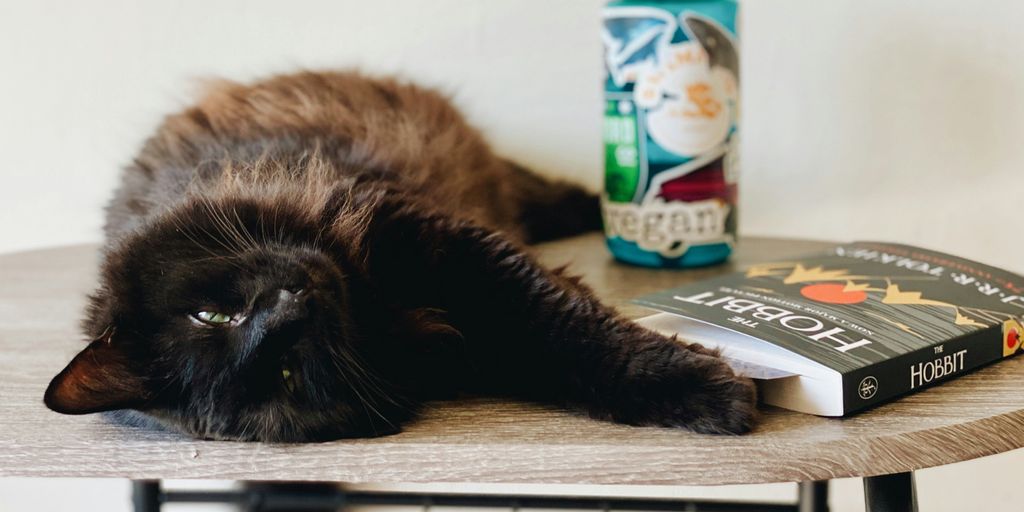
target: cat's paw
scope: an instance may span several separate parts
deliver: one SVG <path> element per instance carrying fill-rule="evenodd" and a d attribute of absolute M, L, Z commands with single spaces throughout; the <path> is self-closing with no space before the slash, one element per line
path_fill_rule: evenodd
<path fill-rule="evenodd" d="M 676 342 L 669 342 L 634 353 L 626 365 L 611 400 L 601 415 L 610 416 L 612 420 L 629 424 L 680 427 L 701 433 L 718 434 L 743 434 L 753 427 L 757 415 L 755 386 L 750 379 L 738 376 L 716 353 L 698 346 L 690 346 Z"/>

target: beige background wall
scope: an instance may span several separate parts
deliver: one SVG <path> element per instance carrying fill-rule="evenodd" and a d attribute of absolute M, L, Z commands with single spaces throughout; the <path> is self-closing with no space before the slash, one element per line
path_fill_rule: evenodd
<path fill-rule="evenodd" d="M 302 67 L 360 67 L 377 72 L 395 72 L 446 89 L 503 152 L 534 166 L 599 186 L 601 171 L 599 130 L 601 69 L 598 18 L 601 0 L 352 0 L 175 2 L 2 0 L 0 12 L 0 251 L 99 239 L 102 206 L 115 182 L 116 174 L 164 113 L 186 104 L 193 79 L 213 75 L 244 79 Z M 1024 5 L 1015 1 L 912 0 L 751 0 L 744 3 L 742 231 L 746 233 L 837 239 L 873 238 L 924 244 L 1024 271 L 1024 238 L 1019 236 L 1018 217 L 1024 185 Z M 941 482 L 955 481 L 962 499 L 1000 500 L 999 490 L 1015 487 L 1024 459 L 1017 453 L 963 468 L 955 467 L 922 474 L 922 492 L 942 491 Z M 121 482 L 83 482 L 55 494 L 52 482 L 0 481 L 0 510 L 25 510 L 30 499 L 44 498 L 53 511 L 89 493 L 97 509 L 123 503 Z M 928 510 L 954 510 L 956 500 L 934 500 Z M 856 507 L 856 483 L 840 499 Z"/>
<path fill-rule="evenodd" d="M 119 170 L 163 114 L 187 103 L 195 79 L 213 75 L 247 79 L 299 67 L 359 67 L 378 72 L 395 72 L 446 89 L 503 152 L 550 172 L 570 176 L 597 187 L 601 176 L 599 129 L 601 60 L 597 28 L 600 0 L 269 1 L 93 2 L 8 0 L 0 4 L 0 135 L 3 218 L 0 251 L 99 238 L 100 210 Z M 1012 1 L 754 0 L 744 3 L 742 230 L 747 233 L 838 239 L 870 238 L 906 241 L 946 249 L 1024 271 L 1024 242 L 1014 235 L 1024 168 L 1024 43 L 1017 30 L 1024 21 L 1024 4 Z"/>

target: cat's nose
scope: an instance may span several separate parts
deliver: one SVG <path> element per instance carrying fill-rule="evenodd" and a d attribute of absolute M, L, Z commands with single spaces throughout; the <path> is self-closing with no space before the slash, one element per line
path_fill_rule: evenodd
<path fill-rule="evenodd" d="M 261 323 L 260 327 L 265 331 L 269 331 L 295 321 L 304 319 L 309 315 L 308 300 L 308 293 L 302 289 L 290 289 L 282 288 L 265 292 L 258 302 L 253 319 Z"/>
<path fill-rule="evenodd" d="M 305 318 L 308 313 L 307 302 L 307 295 L 303 289 L 296 289 L 292 290 L 283 288 L 276 291 L 276 302 L 272 308 L 273 316 L 277 318 L 280 322 L 286 322 Z"/>
<path fill-rule="evenodd" d="M 245 321 L 244 341 L 238 346 L 237 363 L 240 367 L 249 364 L 262 354 L 273 359 L 293 344 L 297 339 L 293 328 L 301 328 L 300 322 L 309 317 L 309 294 L 301 289 L 278 289 L 267 291 L 259 296 L 253 307 L 251 315 Z"/>

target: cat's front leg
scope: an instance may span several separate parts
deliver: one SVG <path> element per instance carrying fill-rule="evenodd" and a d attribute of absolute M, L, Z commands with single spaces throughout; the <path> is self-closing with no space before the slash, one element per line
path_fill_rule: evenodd
<path fill-rule="evenodd" d="M 594 416 L 630 424 L 684 427 L 698 432 L 731 434 L 747 432 L 756 418 L 756 390 L 749 379 L 736 376 L 716 353 L 703 347 L 668 338 L 621 319 L 615 319 L 616 323 L 628 324 L 614 329 L 607 343 L 621 346 L 621 351 L 611 351 L 601 366 L 602 373 L 594 376 L 601 383 L 587 402 L 590 413 Z"/>
<path fill-rule="evenodd" d="M 468 379 L 501 391 L 571 404 L 586 409 L 593 416 L 631 424 L 675 426 L 708 433 L 741 433 L 750 430 L 756 412 L 754 387 L 748 379 L 739 377 L 711 350 L 673 340 L 629 322 L 598 301 L 590 289 L 562 273 L 544 268 L 508 238 L 494 231 L 398 201 L 385 200 L 378 204 L 364 241 L 367 270 L 384 292 L 413 306 L 444 309 L 453 327 L 463 334 L 472 369 Z"/>

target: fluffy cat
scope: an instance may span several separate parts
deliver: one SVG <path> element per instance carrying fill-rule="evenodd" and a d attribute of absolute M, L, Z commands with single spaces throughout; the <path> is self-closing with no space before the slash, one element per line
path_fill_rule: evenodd
<path fill-rule="evenodd" d="M 482 138 L 440 94 L 413 85 L 351 73 L 304 73 L 276 77 L 250 86 L 218 83 L 197 105 L 167 118 L 126 171 L 107 212 L 106 244 L 98 289 L 90 297 L 83 330 L 92 341 L 49 385 L 44 402 L 53 410 L 71 415 L 124 409 L 129 420 L 150 422 L 200 438 L 289 442 L 396 433 L 424 400 L 449 397 L 461 391 L 502 394 L 567 405 L 599 418 L 638 425 L 678 426 L 706 433 L 741 433 L 750 429 L 755 413 L 755 391 L 750 381 L 736 376 L 711 350 L 665 338 L 621 318 L 577 279 L 539 265 L 520 245 L 600 228 L 598 199 L 575 185 L 547 180 L 495 155 Z"/>

